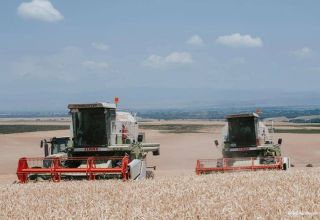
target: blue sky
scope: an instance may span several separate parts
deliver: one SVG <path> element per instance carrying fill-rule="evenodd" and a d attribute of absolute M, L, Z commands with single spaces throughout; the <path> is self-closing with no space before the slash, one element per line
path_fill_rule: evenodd
<path fill-rule="evenodd" d="M 190 105 L 211 106 L 228 104 L 267 105 L 291 105 L 320 104 L 316 97 L 320 94 L 320 55 L 319 1 L 147 1 L 131 1 L 37 0 L 7 0 L 1 1 L 0 18 L 0 111 L 17 110 L 64 110 L 67 103 L 76 102 L 112 101 L 114 96 L 120 96 L 123 107 L 186 107 Z"/>

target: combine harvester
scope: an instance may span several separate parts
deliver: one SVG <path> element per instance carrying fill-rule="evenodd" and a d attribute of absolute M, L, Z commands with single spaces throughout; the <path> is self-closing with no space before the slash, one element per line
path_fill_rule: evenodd
<path fill-rule="evenodd" d="M 126 180 L 131 179 L 141 179 L 153 176 L 152 171 L 147 171 L 146 159 L 147 153 L 152 151 L 153 155 L 160 155 L 160 144 L 156 143 L 145 143 L 145 138 L 143 133 L 139 133 L 137 120 L 132 114 L 125 112 L 116 112 L 116 104 L 110 103 L 95 103 L 93 104 L 70 104 L 68 107 L 72 116 L 71 137 L 67 137 L 53 138 L 49 141 L 41 141 L 41 145 L 44 149 L 44 157 L 38 158 L 20 158 L 18 163 L 17 174 L 20 183 L 25 183 L 31 180 L 51 180 L 55 182 L 62 180 L 86 179 L 90 180 L 101 179 L 114 179 L 114 178 Z"/>
<path fill-rule="evenodd" d="M 226 115 L 227 125 L 223 128 L 224 140 L 222 151 L 223 158 L 219 159 L 203 159 L 197 160 L 196 169 L 196 175 L 218 172 L 252 170 L 268 170 L 272 169 L 277 170 L 287 170 L 290 166 L 290 159 L 287 157 L 282 157 L 280 146 L 282 143 L 282 139 L 280 138 L 277 144 L 273 143 L 272 137 L 270 135 L 268 129 L 259 119 L 259 115 L 255 113 L 247 113 L 243 114 Z M 218 148 L 219 144 L 216 139 L 215 144 Z"/>

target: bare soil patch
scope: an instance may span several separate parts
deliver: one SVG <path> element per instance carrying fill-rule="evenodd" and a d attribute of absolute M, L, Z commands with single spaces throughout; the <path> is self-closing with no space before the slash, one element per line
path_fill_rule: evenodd
<path fill-rule="evenodd" d="M 157 165 L 157 169 L 155 172 L 156 176 L 176 176 L 193 175 L 197 159 L 221 158 L 221 149 L 215 147 L 214 140 L 217 139 L 221 143 L 222 138 L 221 129 L 225 122 L 218 121 L 199 121 L 177 120 L 175 121 L 158 121 L 143 123 L 141 131 L 145 132 L 147 142 L 156 142 L 161 143 L 160 156 L 154 157 L 152 154 L 148 155 L 147 160 L 149 166 Z M 7 134 L 0 134 L 0 175 L 9 175 L 10 181 L 6 181 L 7 177 L 0 178 L 0 182 L 12 182 L 16 179 L 15 174 L 19 157 L 30 157 L 43 156 L 43 149 L 40 148 L 40 140 L 44 138 L 48 139 L 54 137 L 69 136 L 69 130 L 47 131 Z M 313 164 L 314 167 L 320 167 L 320 134 L 276 133 L 274 133 L 274 142 L 279 138 L 283 139 L 282 149 L 283 155 L 290 157 L 293 164 L 297 167 L 304 167 L 308 164 Z M 67 125 L 63 121 L 60 125 Z"/>

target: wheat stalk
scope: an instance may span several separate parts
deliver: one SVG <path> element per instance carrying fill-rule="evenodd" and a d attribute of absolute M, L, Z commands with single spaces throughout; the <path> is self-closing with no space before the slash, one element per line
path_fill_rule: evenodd
<path fill-rule="evenodd" d="M 7 219 L 240 219 L 274 219 L 300 217 L 320 218 L 320 191 L 319 187 L 320 179 L 320 168 L 305 169 L 287 171 L 267 171 L 218 174 L 199 176 L 194 175 L 178 177 L 159 177 L 153 180 L 125 182 L 115 180 L 101 181 L 83 181 L 52 183 L 37 183 L 6 185 L 0 185 L 0 219 Z"/>

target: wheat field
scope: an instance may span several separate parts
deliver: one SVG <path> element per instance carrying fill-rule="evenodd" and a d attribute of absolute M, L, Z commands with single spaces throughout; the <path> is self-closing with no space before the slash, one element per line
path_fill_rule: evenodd
<path fill-rule="evenodd" d="M 54 183 L 37 183 L 0 185 L 0 219 L 240 219 L 263 219 L 320 218 L 320 168 L 305 168 L 303 169 L 293 169 L 287 172 L 283 171 L 268 171 L 215 174 L 200 176 L 193 175 L 177 177 L 160 177 L 150 180 L 124 182 L 115 180 L 103 181 L 81 181 Z"/>

